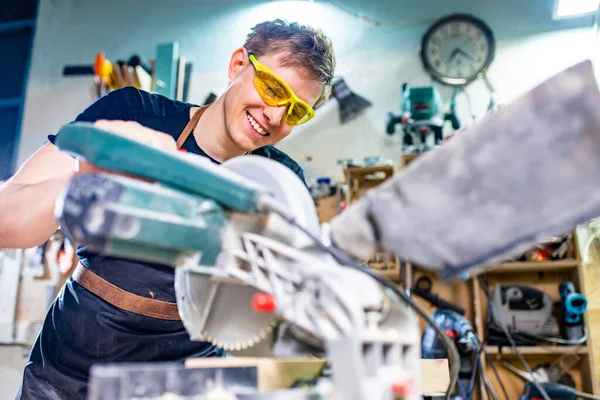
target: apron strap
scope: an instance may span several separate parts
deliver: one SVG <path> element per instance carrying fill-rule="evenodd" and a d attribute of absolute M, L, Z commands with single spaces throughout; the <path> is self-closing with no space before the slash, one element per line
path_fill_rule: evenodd
<path fill-rule="evenodd" d="M 201 116 L 204 112 L 209 106 L 210 105 L 205 105 L 200 107 L 194 114 L 180 135 L 177 140 L 177 148 L 180 149 L 189 136 L 193 131 L 197 125 L 199 121 Z"/>

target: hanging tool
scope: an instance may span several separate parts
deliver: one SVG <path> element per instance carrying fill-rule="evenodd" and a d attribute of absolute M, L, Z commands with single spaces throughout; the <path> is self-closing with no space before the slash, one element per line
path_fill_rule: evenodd
<path fill-rule="evenodd" d="M 412 289 L 412 293 L 424 299 L 434 306 L 442 309 L 446 309 L 451 310 L 463 316 L 465 315 L 465 309 L 454 304 L 439 297 L 439 296 L 432 293 L 432 279 L 426 276 L 420 276 L 417 280 L 413 288 Z"/>
<path fill-rule="evenodd" d="M 333 84 L 332 93 L 338 102 L 340 114 L 340 123 L 344 124 L 357 117 L 366 109 L 372 105 L 370 101 L 359 95 L 351 90 L 342 78 L 337 78 Z"/>
<path fill-rule="evenodd" d="M 460 129 L 460 123 L 456 115 L 456 96 L 459 89 L 454 89 L 450 106 L 450 110 L 447 114 L 442 111 L 442 102 L 440 93 L 434 86 L 420 87 L 411 87 L 407 83 L 403 83 L 402 90 L 401 112 L 398 116 L 391 113 L 387 113 L 386 130 L 387 134 L 391 135 L 395 133 L 395 125 L 400 124 L 403 130 L 403 151 L 421 153 L 432 148 L 427 139 L 433 135 L 433 147 L 442 144 L 444 137 L 444 126 L 446 121 L 450 121 L 454 129 Z"/>

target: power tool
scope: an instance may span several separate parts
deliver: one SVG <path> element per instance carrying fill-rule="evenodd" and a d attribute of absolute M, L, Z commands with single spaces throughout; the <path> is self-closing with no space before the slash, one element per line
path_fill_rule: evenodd
<path fill-rule="evenodd" d="M 502 365 L 507 369 L 526 381 L 520 400 L 543 400 L 545 397 L 541 394 L 540 386 L 551 400 L 574 400 L 582 393 L 575 390 L 575 382 L 571 374 L 570 374 L 559 365 L 561 360 L 553 364 L 548 363 L 539 365 L 534 368 L 531 373 L 522 371 L 506 361 L 502 361 Z"/>
<path fill-rule="evenodd" d="M 460 124 L 455 111 L 455 99 L 457 91 L 455 90 L 451 101 L 450 110 L 447 114 L 442 111 L 442 101 L 440 93 L 435 86 L 417 87 L 411 87 L 406 82 L 402 86 L 401 114 L 396 116 L 392 113 L 387 113 L 386 132 L 390 135 L 395 134 L 395 126 L 401 123 L 403 130 L 403 151 L 411 152 L 416 150 L 420 153 L 428 150 L 432 147 L 428 140 L 432 135 L 433 147 L 441 144 L 444 139 L 444 126 L 446 121 L 450 121 L 454 129 L 460 129 Z"/>
<path fill-rule="evenodd" d="M 517 284 L 498 284 L 494 286 L 491 298 L 493 309 L 488 311 L 488 318 L 490 322 L 488 326 L 488 344 L 508 345 L 509 343 L 500 324 L 505 324 L 512 337 L 519 345 L 532 346 L 537 344 L 536 336 L 555 336 L 559 334 L 559 328 L 553 317 L 554 302 L 549 295 L 535 288 Z"/>
<path fill-rule="evenodd" d="M 588 302 L 585 296 L 575 291 L 575 287 L 573 282 L 562 282 L 559 286 L 560 300 L 561 308 L 563 315 L 563 336 L 568 340 L 576 341 L 584 339 L 585 332 L 583 316 L 586 310 Z"/>
<path fill-rule="evenodd" d="M 432 315 L 432 320 L 445 331 L 448 336 L 453 339 L 460 356 L 459 386 L 457 392 L 460 397 L 454 395 L 453 399 L 467 400 L 472 397 L 476 374 L 479 363 L 479 341 L 475 332 L 471 324 L 465 317 L 454 311 L 447 309 L 437 308 Z M 423 359 L 444 359 L 448 358 L 448 352 L 441 338 L 431 324 L 428 324 L 423 334 L 421 343 L 422 355 Z"/>
<path fill-rule="evenodd" d="M 571 391 L 566 390 L 560 385 L 552 383 L 540 383 L 540 384 L 546 392 L 550 399 L 551 400 L 576 400 L 577 397 L 576 394 Z M 525 386 L 520 400 L 543 400 L 544 398 L 539 390 L 534 383 L 530 382 L 526 382 Z"/>

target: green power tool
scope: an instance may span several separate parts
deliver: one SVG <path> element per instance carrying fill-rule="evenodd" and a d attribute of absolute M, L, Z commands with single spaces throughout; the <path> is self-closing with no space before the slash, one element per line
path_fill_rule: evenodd
<path fill-rule="evenodd" d="M 411 87 L 405 82 L 402 87 L 401 115 L 387 114 L 386 131 L 389 135 L 395 134 L 396 124 L 401 124 L 403 129 L 403 151 L 408 152 L 416 151 L 421 153 L 437 145 L 441 144 L 444 139 L 444 127 L 446 122 L 450 121 L 453 129 L 460 129 L 460 123 L 456 115 L 455 108 L 456 88 L 453 94 L 450 106 L 450 111 L 445 114 L 442 110 L 442 97 L 435 86 L 417 87 Z M 433 135 L 432 141 L 428 139 Z"/>

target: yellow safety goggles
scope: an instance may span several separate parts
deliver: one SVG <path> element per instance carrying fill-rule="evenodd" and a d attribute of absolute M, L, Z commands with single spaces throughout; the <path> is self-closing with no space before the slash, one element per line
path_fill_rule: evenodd
<path fill-rule="evenodd" d="M 300 125 L 310 120 L 315 116 L 315 112 L 310 105 L 296 96 L 291 88 L 276 74 L 258 61 L 253 54 L 249 52 L 248 54 L 250 61 L 255 68 L 255 73 L 253 81 L 255 88 L 262 99 L 268 106 L 280 106 L 288 104 L 286 122 L 290 125 Z"/>

